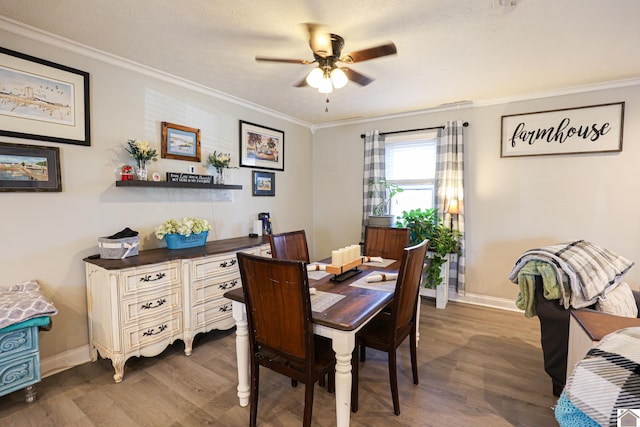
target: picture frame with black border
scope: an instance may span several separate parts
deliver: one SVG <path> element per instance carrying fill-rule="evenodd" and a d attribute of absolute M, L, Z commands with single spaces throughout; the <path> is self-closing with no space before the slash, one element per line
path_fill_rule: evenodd
<path fill-rule="evenodd" d="M 89 73 L 77 69 L 8 49 L 0 47 L 0 87 L 4 88 L 0 93 L 0 135 L 11 137 L 87 146 L 91 146 L 90 118 Z"/>
<path fill-rule="evenodd" d="M 240 166 L 244 167 L 284 171 L 284 141 L 284 132 L 276 129 L 240 120 L 239 138 Z"/>
<path fill-rule="evenodd" d="M 252 190 L 252 196 L 275 196 L 275 173 L 271 172 L 253 171 Z"/>
<path fill-rule="evenodd" d="M 0 143 L 0 192 L 62 192 L 61 178 L 60 155 L 59 148 L 22 144 Z"/>
<path fill-rule="evenodd" d="M 161 133 L 162 137 L 161 148 L 161 158 L 189 161 L 200 162 L 201 158 L 201 150 L 200 129 L 169 123 L 163 121 Z"/>

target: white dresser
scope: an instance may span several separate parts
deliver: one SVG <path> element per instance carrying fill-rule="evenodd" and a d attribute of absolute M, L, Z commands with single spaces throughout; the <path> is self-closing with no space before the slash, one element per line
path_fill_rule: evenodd
<path fill-rule="evenodd" d="M 265 256 L 271 256 L 267 238 L 252 238 L 244 237 L 210 242 L 203 247 L 177 250 L 159 249 L 140 251 L 139 255 L 121 260 L 97 259 L 85 258 L 88 307 L 89 341 L 92 361 L 97 361 L 98 355 L 111 360 L 115 371 L 114 379 L 117 383 L 123 380 L 125 362 L 132 356 L 154 357 L 176 340 L 183 340 L 185 344 L 185 355 L 191 355 L 194 336 L 199 333 L 219 329 L 229 329 L 235 326 L 231 301 L 223 297 L 224 292 L 242 285 L 235 253 L 240 251 Z"/>

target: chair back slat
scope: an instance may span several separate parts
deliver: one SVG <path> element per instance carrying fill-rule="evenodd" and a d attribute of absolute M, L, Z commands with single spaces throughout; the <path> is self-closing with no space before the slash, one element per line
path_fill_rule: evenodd
<path fill-rule="evenodd" d="M 310 262 L 309 254 L 305 231 L 300 229 L 299 231 L 295 231 L 277 234 L 273 235 L 269 235 L 272 257 L 276 259 L 298 260 L 306 263 Z"/>
<path fill-rule="evenodd" d="M 402 259 L 404 249 L 409 246 L 410 238 L 410 230 L 406 228 L 378 227 L 368 225 L 365 229 L 365 235 L 363 251 L 363 255 L 381 257 L 387 259 L 391 259 L 398 260 Z"/>
<path fill-rule="evenodd" d="M 261 346 L 286 356 L 296 358 L 302 361 L 313 360 L 313 345 L 312 316 L 306 267 L 301 261 L 279 260 L 241 253 L 237 253 L 248 317 L 250 341 L 251 346 Z"/>
<path fill-rule="evenodd" d="M 427 250 L 428 240 L 424 240 L 422 243 L 405 249 L 398 275 L 394 297 L 391 305 L 393 328 L 393 333 L 398 333 L 406 328 L 413 323 L 417 308 L 419 289 L 421 283 L 422 273 L 424 268 L 425 258 Z"/>

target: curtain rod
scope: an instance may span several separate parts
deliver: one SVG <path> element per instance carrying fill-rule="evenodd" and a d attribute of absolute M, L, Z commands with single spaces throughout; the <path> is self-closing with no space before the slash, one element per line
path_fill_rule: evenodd
<path fill-rule="evenodd" d="M 380 133 L 380 135 L 387 135 L 400 133 L 404 133 L 418 131 L 431 130 L 440 129 L 444 129 L 445 125 L 441 125 L 441 126 L 430 127 L 424 128 L 420 128 L 404 130 L 385 132 Z M 463 126 L 464 127 L 468 127 L 469 123 L 464 121 Z M 360 134 L 361 138 L 365 139 L 365 134 Z"/>

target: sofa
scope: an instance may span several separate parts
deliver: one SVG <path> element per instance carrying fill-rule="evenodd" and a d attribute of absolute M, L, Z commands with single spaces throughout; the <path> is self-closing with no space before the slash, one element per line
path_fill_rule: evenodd
<path fill-rule="evenodd" d="M 561 305 L 559 300 L 548 300 L 544 298 L 542 278 L 538 275 L 535 280 L 535 302 L 536 312 L 540 322 L 541 342 L 543 353 L 545 372 L 552 378 L 552 389 L 554 396 L 560 396 L 566 382 L 568 345 L 569 336 L 570 310 L 565 308 Z M 640 311 L 640 291 L 633 291 L 636 305 Z M 595 308 L 592 306 L 581 310 Z"/>

